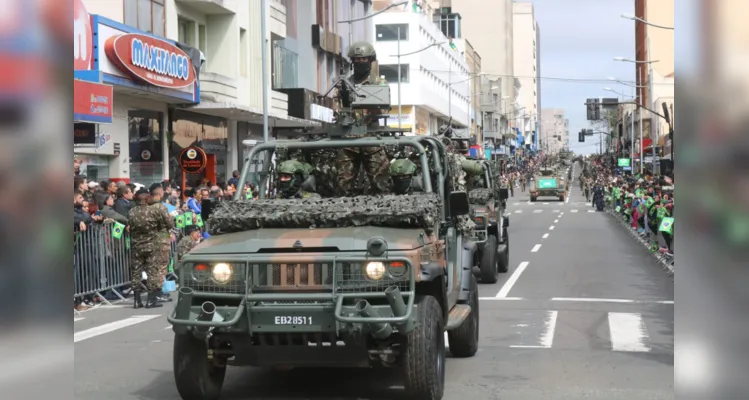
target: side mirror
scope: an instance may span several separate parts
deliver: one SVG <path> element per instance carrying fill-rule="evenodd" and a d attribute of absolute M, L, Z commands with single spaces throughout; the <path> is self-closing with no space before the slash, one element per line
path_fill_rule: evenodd
<path fill-rule="evenodd" d="M 500 188 L 499 191 L 499 196 L 500 200 L 507 200 L 509 197 L 509 189 L 507 188 Z"/>
<path fill-rule="evenodd" d="M 469 198 L 467 193 L 462 191 L 456 191 L 450 193 L 449 198 L 450 203 L 449 208 L 451 216 L 455 216 L 468 215 L 470 211 L 469 202 Z"/>

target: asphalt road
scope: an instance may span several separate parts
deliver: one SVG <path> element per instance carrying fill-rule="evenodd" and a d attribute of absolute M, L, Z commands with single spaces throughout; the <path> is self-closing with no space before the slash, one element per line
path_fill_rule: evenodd
<path fill-rule="evenodd" d="M 511 216 L 511 270 L 494 285 L 480 285 L 481 305 L 480 350 L 472 359 L 448 359 L 445 400 L 501 400 L 598 399 L 602 400 L 673 399 L 674 324 L 673 281 L 656 264 L 649 254 L 605 213 L 591 212 L 575 181 L 568 203 L 543 199 L 529 204 L 528 195 L 517 190 L 508 203 Z M 165 316 L 170 306 L 153 311 L 117 306 L 92 310 L 75 317 L 75 398 L 95 400 L 164 400 L 179 399 L 172 379 L 172 333 Z M 404 399 L 399 381 L 390 372 L 326 369 L 281 372 L 244 368 L 228 369 L 222 399 L 291 399 Z"/>

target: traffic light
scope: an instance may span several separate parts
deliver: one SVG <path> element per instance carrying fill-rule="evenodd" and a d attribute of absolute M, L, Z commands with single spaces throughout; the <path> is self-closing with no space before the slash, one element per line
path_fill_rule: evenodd
<path fill-rule="evenodd" d="M 578 135 L 578 141 L 581 142 L 585 142 L 585 134 L 584 130 L 581 130 Z"/>
<path fill-rule="evenodd" d="M 588 98 L 590 99 L 586 99 L 586 119 L 590 121 L 594 119 L 594 111 L 593 113 L 594 108 L 593 103 L 593 99 Z"/>
<path fill-rule="evenodd" d="M 594 120 L 598 121 L 602 119 L 601 116 L 601 105 L 600 100 L 601 99 L 598 98 L 594 99 Z"/>

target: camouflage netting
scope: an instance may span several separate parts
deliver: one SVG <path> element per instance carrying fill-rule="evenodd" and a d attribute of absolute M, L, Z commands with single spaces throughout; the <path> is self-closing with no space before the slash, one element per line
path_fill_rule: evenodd
<path fill-rule="evenodd" d="M 490 202 L 490 201 L 494 196 L 493 192 L 489 189 L 474 189 L 468 192 L 469 198 L 469 203 L 475 205 L 485 205 Z"/>
<path fill-rule="evenodd" d="M 227 201 L 220 202 L 209 219 L 210 234 L 215 235 L 264 228 L 321 228 L 363 226 L 374 226 L 408 228 L 422 228 L 430 232 L 440 220 L 440 204 L 437 194 L 415 194 L 404 196 L 393 195 L 306 199 L 274 199 Z"/>

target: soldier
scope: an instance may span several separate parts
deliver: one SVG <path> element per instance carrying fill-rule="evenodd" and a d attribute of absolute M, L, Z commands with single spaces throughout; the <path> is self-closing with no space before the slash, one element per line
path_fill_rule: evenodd
<path fill-rule="evenodd" d="M 302 185 L 308 176 L 304 163 L 294 160 L 288 160 L 281 163 L 278 168 L 279 179 L 278 188 L 280 197 L 286 199 L 297 198 L 297 199 L 320 198 L 319 194 L 302 190 Z"/>
<path fill-rule="evenodd" d="M 159 183 L 154 183 L 149 188 L 150 198 L 149 202 L 151 207 L 156 208 L 163 217 L 165 217 L 169 227 L 166 233 L 160 233 L 159 237 L 160 251 L 159 269 L 163 267 L 163 273 L 166 274 L 170 263 L 171 255 L 171 247 L 172 229 L 174 229 L 174 220 L 170 215 L 168 210 L 162 201 L 163 197 L 163 186 Z M 170 302 L 173 300 L 168 296 L 163 296 L 160 292 L 157 296 L 157 300 Z"/>
<path fill-rule="evenodd" d="M 183 256 L 189 252 L 193 248 L 199 244 L 202 240 L 199 228 L 193 225 L 192 226 L 188 226 L 185 230 L 186 235 L 180 240 L 177 246 L 176 252 L 177 257 L 177 261 L 181 260 Z"/>
<path fill-rule="evenodd" d="M 390 166 L 389 171 L 392 184 L 392 189 L 394 193 L 400 195 L 413 193 L 415 191 L 422 191 L 421 179 L 416 176 L 417 168 L 415 163 L 408 159 L 396 159 Z"/>
<path fill-rule="evenodd" d="M 130 227 L 131 243 L 132 286 L 134 290 L 134 308 L 143 307 L 141 296 L 141 281 L 143 271 L 147 274 L 146 288 L 148 292 L 145 308 L 161 307 L 162 304 L 157 303 L 157 296 L 161 289 L 164 279 L 167 265 L 164 263 L 161 239 L 167 235 L 173 225 L 172 219 L 166 212 L 148 204 L 150 195 L 146 189 L 140 189 L 136 194 L 136 206 L 130 211 L 128 223 Z"/>
<path fill-rule="evenodd" d="M 389 162 L 384 147 L 370 147 L 368 148 L 345 148 L 340 150 L 337 155 L 339 192 L 344 196 L 350 196 L 355 192 L 356 188 L 355 180 L 359 177 L 360 165 L 363 164 L 370 186 L 370 194 L 376 194 L 388 192 L 388 172 Z M 356 42 L 350 46 L 348 56 L 352 61 L 354 69 L 353 74 L 347 78 L 355 85 L 387 85 L 386 81 L 380 78 L 376 78 L 371 82 L 370 77 L 372 64 L 376 59 L 376 53 L 372 44 L 367 42 Z M 356 118 L 366 118 L 365 112 L 361 112 Z M 369 123 L 378 126 L 378 122 L 369 120 Z M 376 111 L 370 111 L 370 115 L 377 115 Z"/>

